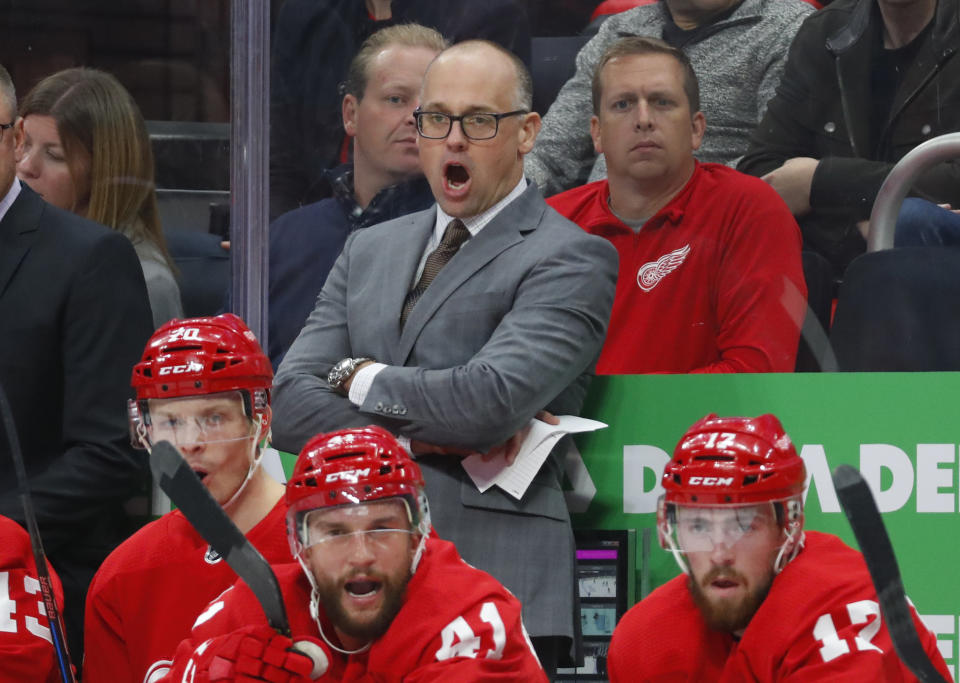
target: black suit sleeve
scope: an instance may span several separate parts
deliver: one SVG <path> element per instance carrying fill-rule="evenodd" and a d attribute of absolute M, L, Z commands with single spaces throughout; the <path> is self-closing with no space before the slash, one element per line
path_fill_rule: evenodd
<path fill-rule="evenodd" d="M 32 498 L 43 535 L 48 547 L 69 539 L 73 525 L 82 525 L 137 491 L 145 476 L 145 452 L 134 450 L 129 443 L 125 403 L 130 394 L 131 367 L 139 358 L 153 327 L 143 274 L 131 243 L 119 233 L 108 233 L 78 258 L 82 259 L 59 313 L 61 338 L 60 357 L 38 359 L 45 366 L 37 369 L 38 380 L 58 370 L 62 373 L 62 396 L 50 395 L 50 414 L 24 416 L 38 425 L 61 416 L 62 425 L 49 424 L 49 430 L 62 430 L 62 456 L 51 458 L 41 472 L 32 467 L 31 452 L 23 453 L 28 465 Z M 23 515 L 17 495 L 0 496 L 0 513 L 22 522 Z"/>

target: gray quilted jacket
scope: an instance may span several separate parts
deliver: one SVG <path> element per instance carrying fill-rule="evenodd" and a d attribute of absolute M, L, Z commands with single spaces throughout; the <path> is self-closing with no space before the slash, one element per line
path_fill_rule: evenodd
<path fill-rule="evenodd" d="M 683 46 L 699 78 L 702 110 L 707 119 L 707 133 L 697 156 L 701 161 L 722 163 L 733 166 L 747 149 L 750 133 L 762 117 L 767 102 L 773 95 L 782 74 L 789 46 L 801 23 L 814 9 L 802 0 L 745 0 L 732 15 L 716 24 L 696 42 Z M 622 36 L 643 35 L 661 38 L 663 28 L 669 21 L 666 6 L 659 1 L 612 16 L 602 24 L 597 35 L 586 44 L 576 58 L 576 73 L 563 87 L 545 117 L 543 126 L 534 148 L 525 159 L 525 173 L 537 183 L 544 195 L 548 196 L 606 176 L 604 160 L 595 154 L 589 130 L 592 111 L 591 86 L 594 69 L 607 47 Z"/>

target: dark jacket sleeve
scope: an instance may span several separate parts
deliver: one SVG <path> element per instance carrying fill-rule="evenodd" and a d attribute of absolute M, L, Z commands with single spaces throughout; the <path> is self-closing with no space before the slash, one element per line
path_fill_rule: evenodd
<path fill-rule="evenodd" d="M 60 357 L 37 360 L 46 366 L 36 371 L 38 382 L 51 370 L 62 372 L 62 396 L 49 395 L 50 413 L 28 416 L 42 425 L 43 421 L 61 415 L 61 424 L 50 424 L 48 429 L 61 431 L 62 455 L 55 455 L 41 471 L 31 467 L 33 453 L 25 452 L 33 502 L 41 530 L 48 547 L 70 539 L 72 527 L 79 526 L 103 513 L 105 509 L 135 494 L 146 478 L 146 455 L 130 446 L 126 416 L 126 400 L 130 395 L 131 368 L 140 356 L 153 327 L 142 271 L 132 245 L 123 235 L 108 232 L 89 249 L 74 256 L 81 260 L 60 312 Z M 0 513 L 22 522 L 23 513 L 16 495 L 0 496 Z"/>
<path fill-rule="evenodd" d="M 921 143 L 944 133 L 960 130 L 960 61 L 954 53 L 944 56 L 928 34 L 894 101 L 895 114 L 878 141 L 870 142 L 868 114 L 874 113 L 869 86 L 851 74 L 862 74 L 868 79 L 872 57 L 868 27 L 854 45 L 835 54 L 827 48 L 827 39 L 846 26 L 854 6 L 849 2 L 811 15 L 802 26 L 790 48 L 783 78 L 759 126 L 752 135 L 749 149 L 737 169 L 758 177 L 778 168 L 793 157 L 810 157 L 820 160 L 811 189 L 810 205 L 817 214 L 845 214 L 849 220 L 867 219 L 880 188 L 895 163 Z M 913 182 L 912 193 L 937 202 L 960 202 L 960 165 L 955 160 L 932 165 Z"/>

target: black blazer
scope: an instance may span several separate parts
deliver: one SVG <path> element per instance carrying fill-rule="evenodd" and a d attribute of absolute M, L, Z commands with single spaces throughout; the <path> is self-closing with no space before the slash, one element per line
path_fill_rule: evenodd
<path fill-rule="evenodd" d="M 145 456 L 129 444 L 125 402 L 129 395 L 132 366 L 139 358 L 153 326 L 142 270 L 131 242 L 120 233 L 49 205 L 23 183 L 20 194 L 0 223 L 0 379 L 11 402 L 44 543 L 52 559 L 72 545 L 89 547 L 92 530 L 112 522 L 122 501 L 138 490 L 144 481 Z M 0 434 L 0 513 L 24 523 L 6 434 Z"/>

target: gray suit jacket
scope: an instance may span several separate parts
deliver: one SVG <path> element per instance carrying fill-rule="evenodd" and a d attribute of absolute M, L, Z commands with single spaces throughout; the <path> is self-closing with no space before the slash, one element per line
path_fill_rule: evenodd
<path fill-rule="evenodd" d="M 399 315 L 435 222 L 434 208 L 352 233 L 346 243 L 305 326 L 279 368 L 275 383 L 274 433 L 277 446 L 295 453 L 316 432 L 377 423 L 396 433 L 437 444 L 486 449 L 509 438 L 542 408 L 559 414 L 579 411 L 589 374 L 601 348 L 613 300 L 617 271 L 617 252 L 606 240 L 589 235 L 547 207 L 535 185 L 531 186 L 462 247 L 423 294 L 401 333 Z M 456 457 L 420 458 L 438 534 L 455 542 L 465 559 L 493 574 L 524 601 L 524 618 L 531 635 L 572 635 L 572 539 L 556 461 L 550 458 L 520 502 L 494 488 L 481 495 L 465 476 Z M 334 363 L 347 356 L 369 356 L 390 366 L 378 374 L 362 407 L 331 391 L 324 378 Z"/>

